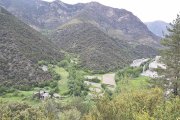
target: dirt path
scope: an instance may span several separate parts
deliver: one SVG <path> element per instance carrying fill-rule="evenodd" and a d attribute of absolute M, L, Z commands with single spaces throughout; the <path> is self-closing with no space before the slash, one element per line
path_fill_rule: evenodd
<path fill-rule="evenodd" d="M 116 87 L 114 86 L 116 86 L 115 77 L 115 73 L 111 73 L 113 74 L 104 74 L 103 76 L 102 83 L 105 84 L 112 86 Z"/>

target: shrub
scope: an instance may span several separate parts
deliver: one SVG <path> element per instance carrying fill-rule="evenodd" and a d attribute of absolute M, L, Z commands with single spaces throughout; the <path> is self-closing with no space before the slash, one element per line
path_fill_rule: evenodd
<path fill-rule="evenodd" d="M 14 86 L 15 88 L 23 91 L 28 91 L 32 90 L 32 86 L 25 85 L 22 85 L 18 86 Z"/>
<path fill-rule="evenodd" d="M 138 76 L 142 73 L 143 69 L 142 67 L 137 68 L 129 67 L 127 68 L 126 68 L 117 72 L 116 75 L 116 82 L 118 82 L 120 80 L 124 79 L 126 77 L 135 78 L 140 77 Z"/>
<path fill-rule="evenodd" d="M 58 93 L 60 91 L 58 86 L 56 86 L 54 90 L 55 93 Z"/>
<path fill-rule="evenodd" d="M 50 83 L 50 87 L 53 88 L 57 87 L 58 85 L 57 81 L 54 81 Z"/>
<path fill-rule="evenodd" d="M 16 92 L 17 90 L 13 88 L 9 88 L 7 92 L 10 93 Z"/>
<path fill-rule="evenodd" d="M 14 96 L 19 96 L 19 92 L 17 91 L 16 91 L 11 95 Z"/>
<path fill-rule="evenodd" d="M 67 110 L 62 113 L 60 118 L 63 120 L 80 120 L 81 116 L 81 112 L 80 112 L 75 108 L 71 108 L 73 109 Z"/>
<path fill-rule="evenodd" d="M 43 60 L 39 61 L 38 62 L 39 67 L 40 66 L 44 65 L 48 65 L 48 62 Z"/>
<path fill-rule="evenodd" d="M 45 81 L 40 83 L 36 86 L 42 88 L 43 88 L 50 85 L 51 81 Z"/>
<path fill-rule="evenodd" d="M 96 83 L 100 83 L 102 81 L 97 78 L 92 78 L 94 79 L 86 79 L 87 81 Z"/>
<path fill-rule="evenodd" d="M 64 60 L 58 63 L 59 68 L 60 67 L 64 67 L 63 68 L 68 66 L 69 62 L 66 60 Z"/>
<path fill-rule="evenodd" d="M 61 76 L 59 74 L 55 73 L 53 75 L 53 80 L 60 80 L 61 78 Z"/>
<path fill-rule="evenodd" d="M 0 89 L 1 93 L 0 91 L 0 96 L 5 94 L 6 92 L 7 94 L 8 88 L 7 87 L 1 86 L 0 85 Z"/>
<path fill-rule="evenodd" d="M 99 83 L 102 81 L 97 78 L 95 78 L 91 80 L 92 82 Z"/>
<path fill-rule="evenodd" d="M 44 113 L 38 108 L 32 108 L 34 107 L 27 105 L 29 104 L 21 103 L 13 103 L 9 104 L 1 104 L 0 107 L 0 118 L 3 120 L 46 120 L 44 119 L 48 120 L 44 115 Z"/>
<path fill-rule="evenodd" d="M 105 90 L 106 89 L 106 85 L 105 84 L 101 84 L 101 87 Z"/>

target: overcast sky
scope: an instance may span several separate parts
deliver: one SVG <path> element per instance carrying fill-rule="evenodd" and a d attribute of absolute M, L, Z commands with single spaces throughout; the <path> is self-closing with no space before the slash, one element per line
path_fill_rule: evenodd
<path fill-rule="evenodd" d="M 158 20 L 162 20 L 166 22 L 172 22 L 176 17 L 179 12 L 180 14 L 180 0 L 61 0 L 62 2 L 71 4 L 82 3 L 86 3 L 91 1 L 95 1 L 105 5 L 117 8 L 123 8 L 132 12 L 144 22 L 146 22 Z M 52 0 L 44 0 L 47 1 L 54 1 Z"/>

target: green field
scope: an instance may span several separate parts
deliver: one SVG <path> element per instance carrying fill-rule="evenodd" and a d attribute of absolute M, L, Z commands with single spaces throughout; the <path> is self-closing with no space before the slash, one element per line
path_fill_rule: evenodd
<path fill-rule="evenodd" d="M 58 85 L 59 83 L 60 94 L 62 95 L 68 92 L 68 85 L 67 87 L 69 73 L 63 68 L 61 67 L 55 66 L 54 71 L 60 75 L 61 76 L 61 80 L 59 80 Z"/>
<path fill-rule="evenodd" d="M 4 103 L 5 102 L 11 103 L 12 102 L 25 102 L 29 104 L 35 106 L 33 105 L 37 105 L 41 103 L 39 102 L 41 101 L 33 99 L 32 100 L 34 91 L 20 91 L 18 90 L 12 93 L 8 93 L 2 96 L 0 96 L 0 102 Z"/>
<path fill-rule="evenodd" d="M 136 90 L 142 90 L 147 88 L 148 86 L 148 80 L 151 78 L 143 76 L 140 76 L 136 78 L 125 78 L 122 80 L 118 82 L 117 88 L 118 92 L 119 90 L 123 92 L 131 91 Z"/>

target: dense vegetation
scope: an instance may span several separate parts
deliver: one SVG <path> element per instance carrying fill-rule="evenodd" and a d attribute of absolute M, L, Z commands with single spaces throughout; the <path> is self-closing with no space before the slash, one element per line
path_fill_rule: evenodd
<path fill-rule="evenodd" d="M 79 120 L 83 114 L 87 113 L 90 110 L 92 102 L 85 101 L 84 102 L 82 98 L 74 98 L 67 104 L 63 104 L 62 102 L 51 100 L 44 102 L 41 106 L 37 107 L 34 107 L 29 105 L 25 103 L 16 103 L 4 104 L 0 104 L 0 119 L 3 120 L 12 120 L 10 119 L 19 120 Z"/>
<path fill-rule="evenodd" d="M 140 91 L 142 90 L 135 91 L 128 93 L 122 93 L 112 99 L 108 99 L 107 97 L 104 97 L 99 100 L 98 101 L 95 108 L 89 113 L 85 116 L 85 120 L 112 120 L 153 120 L 157 119 L 168 120 L 175 120 L 179 118 L 180 108 L 180 100 L 177 96 L 177 98 L 173 98 L 169 100 L 165 101 L 164 100 L 163 94 L 161 90 L 156 88 L 157 89 L 146 90 Z"/>
<path fill-rule="evenodd" d="M 142 67 L 132 68 L 134 67 L 129 67 L 125 68 L 121 70 L 118 71 L 116 75 L 116 81 L 118 81 L 124 79 L 126 77 L 132 78 L 136 78 L 140 76 L 140 73 L 142 73 L 143 69 Z"/>
<path fill-rule="evenodd" d="M 72 98 L 71 101 L 65 104 L 60 101 L 56 101 L 52 100 L 44 102 L 41 106 L 37 107 L 29 105 L 25 103 L 0 103 L 0 118 L 5 120 L 9 119 L 34 120 L 38 119 L 43 120 L 60 120 L 58 119 L 67 120 L 98 120 L 96 119 L 103 120 L 110 120 L 108 119 L 117 120 L 126 120 L 130 119 L 139 120 L 147 120 L 151 119 L 153 120 L 157 119 L 168 120 L 174 120 L 179 119 L 180 107 L 180 98 L 178 97 L 172 98 L 165 101 L 163 93 L 160 89 L 156 88 L 157 89 L 153 89 L 123 93 L 120 94 L 112 98 L 106 97 L 99 98 L 94 102 L 87 99 L 77 98 Z"/>

